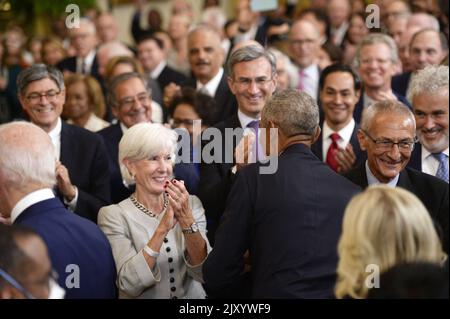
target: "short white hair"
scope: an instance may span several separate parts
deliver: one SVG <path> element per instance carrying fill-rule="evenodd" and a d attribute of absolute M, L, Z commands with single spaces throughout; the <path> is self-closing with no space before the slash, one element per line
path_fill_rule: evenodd
<path fill-rule="evenodd" d="M 123 162 L 126 159 L 133 161 L 141 160 L 155 156 L 162 152 L 167 151 L 171 154 L 172 159 L 172 163 L 175 163 L 175 151 L 177 143 L 177 133 L 161 124 L 147 123 L 140 123 L 134 125 L 127 130 L 123 136 L 119 144 L 119 160 L 120 168 L 123 180 L 129 185 L 134 184 L 134 179 Z"/>
<path fill-rule="evenodd" d="M 55 172 L 56 160 L 55 149 L 47 133 L 37 126 L 31 123 L 23 122 L 14 122 L 0 126 L 0 175 L 4 184 L 14 188 L 23 188 L 30 184 L 40 185 L 43 187 L 53 188 L 56 183 L 56 177 Z"/>
<path fill-rule="evenodd" d="M 449 67 L 441 65 L 440 66 L 436 66 L 428 66 L 421 70 L 420 70 L 412 77 L 411 86 L 408 97 L 409 101 L 413 101 L 413 98 L 418 95 L 425 94 L 433 94 L 443 88 L 446 88 L 448 93 L 449 83 Z"/>

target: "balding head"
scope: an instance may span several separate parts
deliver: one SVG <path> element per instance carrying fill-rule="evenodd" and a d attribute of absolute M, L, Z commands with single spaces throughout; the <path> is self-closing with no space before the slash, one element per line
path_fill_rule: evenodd
<path fill-rule="evenodd" d="M 420 29 L 433 29 L 440 32 L 440 28 L 438 20 L 433 16 L 429 14 L 425 13 L 415 13 L 409 18 L 407 28 L 410 29 L 416 27 Z"/>
<path fill-rule="evenodd" d="M 289 37 L 291 52 L 292 56 L 294 60 L 301 68 L 305 68 L 313 64 L 315 60 L 320 47 L 319 38 L 320 40 L 320 33 L 318 29 L 311 22 L 303 20 L 298 20 L 292 25 Z"/>
<path fill-rule="evenodd" d="M 105 76 L 106 66 L 109 60 L 114 57 L 121 56 L 125 56 L 132 57 L 134 56 L 133 52 L 120 42 L 114 41 L 115 42 L 110 42 L 103 44 L 99 47 L 97 51 L 98 71 L 101 76 Z"/>
<path fill-rule="evenodd" d="M 30 187 L 43 188 L 52 188 L 56 181 L 55 174 L 56 154 L 52 143 L 48 134 L 36 125 L 25 122 L 13 122 L 0 126 L 0 183 L 11 188 L 22 189 L 26 189 Z"/>

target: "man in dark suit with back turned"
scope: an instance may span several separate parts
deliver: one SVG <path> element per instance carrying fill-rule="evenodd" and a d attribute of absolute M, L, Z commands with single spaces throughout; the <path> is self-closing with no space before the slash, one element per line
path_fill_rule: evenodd
<path fill-rule="evenodd" d="M 61 201 L 54 196 L 52 189 L 57 180 L 55 150 L 51 140 L 47 133 L 34 124 L 23 122 L 14 122 L 0 127 L 0 215 L 6 218 L 10 218 L 13 224 L 25 225 L 37 232 L 43 239 L 47 246 L 52 265 L 59 275 L 58 284 L 66 290 L 66 298 L 115 298 L 115 287 L 116 271 L 111 248 L 106 236 L 94 223 L 65 209 Z"/>
<path fill-rule="evenodd" d="M 56 168 L 57 178 L 57 194 L 72 211 L 95 222 L 97 221 L 97 215 L 100 208 L 110 203 L 109 173 L 106 165 L 108 158 L 103 140 L 96 134 L 81 128 L 64 123 L 60 118 L 65 100 L 65 87 L 62 73 L 54 67 L 49 67 L 43 64 L 36 64 L 20 73 L 18 79 L 19 100 L 30 118 L 31 122 L 37 125 L 49 134 L 56 151 L 56 157 L 59 161 Z"/>
<path fill-rule="evenodd" d="M 261 127 L 278 129 L 278 138 L 277 142 L 270 138 L 271 134 L 266 131 L 266 136 L 271 144 L 277 143 L 277 152 L 270 152 L 278 157 L 278 167 L 274 174 L 261 174 L 262 163 L 251 164 L 239 171 L 227 200 L 227 205 L 217 232 L 214 248 L 203 265 L 203 276 L 209 297 L 232 297 L 246 287 L 248 273 L 244 272 L 244 253 L 249 249 L 251 268 L 251 298 L 332 298 L 338 257 L 336 248 L 341 231 L 341 225 L 345 207 L 352 196 L 359 192 L 360 188 L 334 172 L 311 152 L 310 147 L 320 134 L 318 106 L 308 94 L 290 89 L 275 94 L 266 104 L 262 112 Z"/>
<path fill-rule="evenodd" d="M 390 100 L 375 103 L 364 110 L 361 127 L 358 133 L 358 137 L 361 149 L 367 152 L 368 159 L 366 163 L 348 172 L 346 176 L 349 180 L 364 188 L 374 184 L 385 184 L 392 187 L 401 187 L 413 193 L 421 200 L 433 219 L 438 233 L 441 237 L 444 249 L 448 254 L 449 218 L 449 193 L 448 184 L 435 177 L 407 167 L 416 139 L 416 126 L 414 115 L 406 106 L 399 102 Z"/>
<path fill-rule="evenodd" d="M 334 170 L 342 174 L 365 161 L 365 154 L 361 150 L 357 138 L 357 134 L 359 126 L 353 118 L 353 114 L 355 105 L 359 99 L 361 86 L 358 77 L 351 68 L 345 65 L 337 64 L 333 64 L 323 70 L 319 81 L 320 99 L 325 118 L 321 124 L 321 134 L 318 139 L 310 148 L 317 157 L 325 162 Z"/>

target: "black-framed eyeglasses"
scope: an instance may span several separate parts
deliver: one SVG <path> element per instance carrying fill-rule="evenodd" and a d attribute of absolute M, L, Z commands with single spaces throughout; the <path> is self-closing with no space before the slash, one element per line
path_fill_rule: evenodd
<path fill-rule="evenodd" d="M 130 108 L 134 106 L 136 100 L 141 104 L 147 104 L 149 101 L 151 96 L 150 95 L 148 92 L 142 92 L 137 95 L 132 97 L 133 96 L 126 97 L 120 101 L 119 102 L 120 107 L 125 108 Z"/>
<path fill-rule="evenodd" d="M 48 101 L 53 102 L 57 97 L 61 92 L 62 91 L 51 90 L 42 93 L 36 92 L 31 93 L 25 98 L 29 101 L 33 103 L 38 103 L 41 99 L 42 97 L 46 97 Z"/>
<path fill-rule="evenodd" d="M 375 148 L 379 151 L 389 151 L 394 147 L 392 146 L 397 145 L 400 151 L 407 152 L 411 152 L 414 148 L 415 142 L 416 144 L 418 140 L 417 136 L 416 138 L 415 136 L 413 140 L 407 139 L 396 142 L 393 141 L 389 139 L 376 139 L 371 136 L 370 135 L 367 131 L 363 130 L 360 130 L 375 144 Z"/>

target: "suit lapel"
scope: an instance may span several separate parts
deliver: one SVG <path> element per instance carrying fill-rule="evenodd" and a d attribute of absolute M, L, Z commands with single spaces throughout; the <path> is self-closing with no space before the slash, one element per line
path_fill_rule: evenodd
<path fill-rule="evenodd" d="M 413 184 L 412 184 L 408 174 L 408 171 L 405 169 L 400 172 L 400 174 L 399 179 L 396 186 L 399 187 L 403 188 L 414 193 L 415 193 L 415 190 Z"/>

